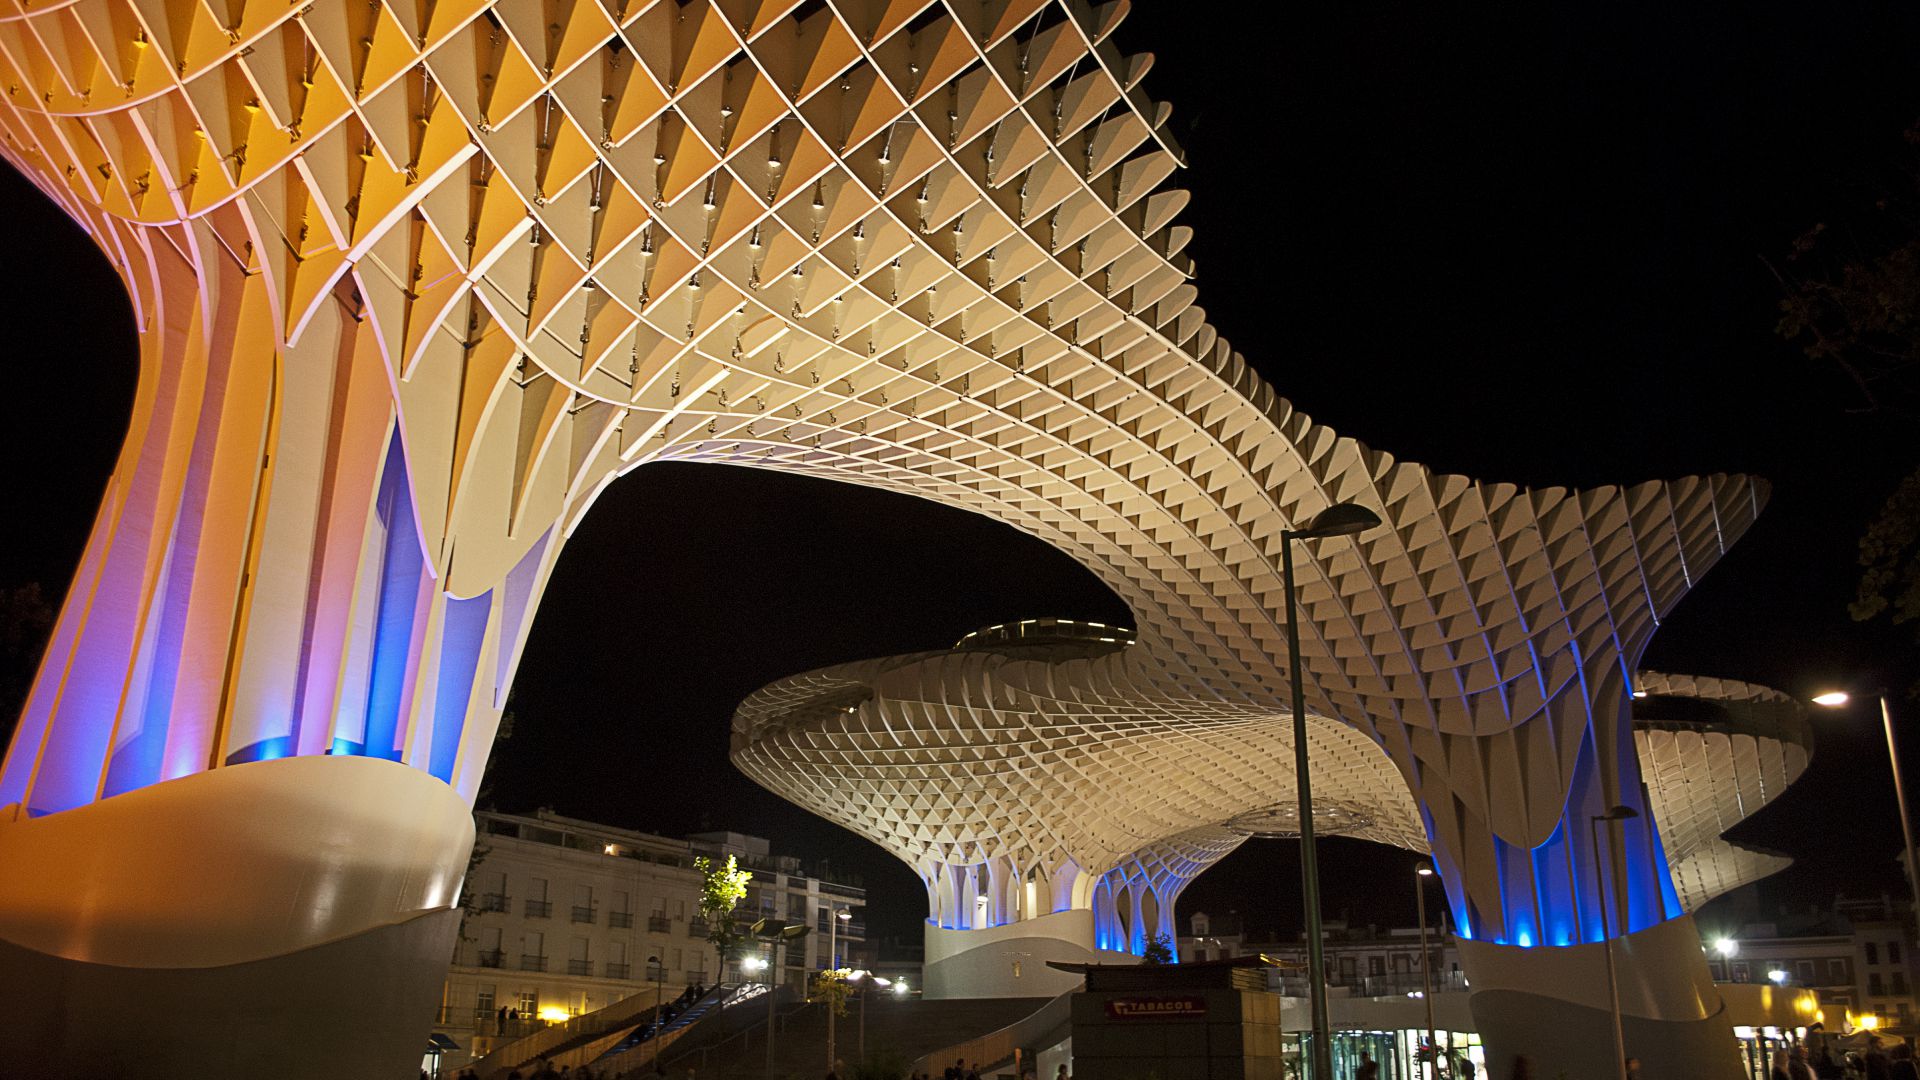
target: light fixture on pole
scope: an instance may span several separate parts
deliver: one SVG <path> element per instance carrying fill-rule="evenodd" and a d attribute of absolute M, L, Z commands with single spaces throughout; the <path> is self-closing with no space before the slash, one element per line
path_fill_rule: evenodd
<path fill-rule="evenodd" d="M 1593 846 L 1596 874 L 1596 886 L 1599 893 L 1602 925 L 1602 941 L 1607 973 L 1614 1046 L 1614 1061 L 1617 1080 L 1628 1080 L 1622 1019 L 1615 960 L 1611 946 L 1611 932 L 1608 912 L 1610 896 L 1608 886 L 1611 866 L 1619 861 L 1616 846 L 1616 827 L 1619 822 L 1639 817 L 1639 813 L 1630 806 L 1616 805 L 1605 813 L 1590 817 L 1590 834 Z M 1608 860 L 1603 864 L 1597 828 L 1601 822 L 1607 822 Z"/>
<path fill-rule="evenodd" d="M 791 944 L 806 937 L 811 928 L 802 923 L 789 923 L 782 919 L 768 917 L 756 921 L 751 928 L 753 935 L 767 945 L 769 974 L 767 986 L 768 1009 L 766 1039 L 766 1070 L 769 1076 L 773 1073 L 777 1030 L 777 974 L 779 967 L 779 946 L 783 943 Z"/>
<path fill-rule="evenodd" d="M 1310 1001 L 1313 1033 L 1313 1080 L 1333 1080 L 1330 1029 L 1328 1018 L 1322 919 L 1320 911 L 1307 740 L 1307 730 L 1293 554 L 1293 541 L 1354 535 L 1382 523 L 1377 513 L 1352 502 L 1332 505 L 1316 515 L 1300 530 L 1282 530 L 1281 538 L 1296 776 L 1301 852 L 1303 906 L 1307 932 Z"/>
<path fill-rule="evenodd" d="M 1914 905 L 1913 916 L 1920 920 L 1920 863 L 1916 862 L 1914 837 L 1897 754 L 1897 744 L 1886 691 L 1876 691 L 1883 725 L 1906 856 L 1906 867 L 1911 899 Z M 1815 704 L 1830 708 L 1840 708 L 1850 703 L 1851 695 L 1844 691 L 1833 690 L 1817 695 L 1812 699 Z"/>
<path fill-rule="evenodd" d="M 1429 1076 L 1437 1079 L 1439 1075 L 1438 1049 L 1435 1028 L 1433 994 L 1426 914 L 1425 881 L 1436 873 L 1431 864 L 1423 862 L 1416 867 L 1416 897 L 1420 938 L 1421 969 L 1425 1010 L 1429 1068 Z"/>
<path fill-rule="evenodd" d="M 851 911 L 843 906 L 836 906 L 829 921 L 829 965 L 827 970 L 832 973 L 831 978 L 838 979 L 837 934 L 838 923 L 851 921 Z M 832 1071 L 836 1069 L 837 1003 L 830 995 L 827 1013 L 828 1027 L 827 1050 L 827 1068 Z"/>

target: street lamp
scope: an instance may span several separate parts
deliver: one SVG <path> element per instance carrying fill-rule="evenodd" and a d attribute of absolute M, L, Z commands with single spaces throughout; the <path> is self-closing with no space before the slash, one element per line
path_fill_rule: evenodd
<path fill-rule="evenodd" d="M 1299 530 L 1282 530 L 1282 558 L 1291 687 L 1291 699 L 1301 851 L 1301 870 L 1304 914 L 1307 926 L 1310 996 L 1314 1044 L 1313 1067 L 1314 1080 L 1333 1080 L 1330 1028 L 1328 1020 L 1322 921 L 1320 913 L 1300 641 L 1293 550 L 1293 541 L 1354 535 L 1382 523 L 1377 513 L 1355 503 L 1339 503 L 1324 509 Z"/>
<path fill-rule="evenodd" d="M 1916 863 L 1914 837 L 1898 761 L 1896 739 L 1886 692 L 1876 691 L 1882 718 L 1906 855 L 1906 867 L 1915 918 L 1920 920 L 1920 863 Z M 1830 708 L 1839 708 L 1848 704 L 1852 698 L 1847 692 L 1835 690 L 1819 694 L 1812 699 L 1815 704 Z"/>
<path fill-rule="evenodd" d="M 659 956 L 650 956 L 647 963 L 654 970 L 656 985 L 656 1001 L 654 1013 L 651 1061 L 657 1068 L 661 1044 L 661 1038 L 664 1033 L 664 964 Z"/>
<path fill-rule="evenodd" d="M 774 1067 L 777 1020 L 776 992 L 779 967 L 779 947 L 783 942 L 791 944 L 806 937 L 811 928 L 802 923 L 789 924 L 784 920 L 770 917 L 757 920 L 750 929 L 754 937 L 766 944 L 768 952 L 768 975 L 766 996 L 768 1000 L 766 1043 L 766 1072 L 771 1075 Z"/>
<path fill-rule="evenodd" d="M 830 942 L 829 971 L 838 972 L 839 968 L 837 953 L 837 928 L 839 923 L 851 921 L 851 911 L 843 906 L 836 906 L 833 912 L 833 918 L 829 920 Z M 830 999 L 828 1005 L 827 1065 L 829 1071 L 835 1070 L 836 1057 L 837 1016 L 836 1003 Z"/>
<path fill-rule="evenodd" d="M 1639 813 L 1630 806 L 1616 805 L 1605 813 L 1590 817 L 1590 833 L 1593 845 L 1596 874 L 1596 887 L 1600 895 L 1600 912 L 1602 920 L 1602 941 L 1605 957 L 1615 1049 L 1614 1060 L 1617 1080 L 1628 1080 L 1622 1020 L 1614 955 L 1611 948 L 1611 933 L 1609 916 L 1608 865 L 1602 864 L 1598 830 L 1599 823 L 1608 822 L 1608 864 L 1617 862 L 1616 823 L 1638 817 Z"/>
<path fill-rule="evenodd" d="M 1429 1076 L 1437 1078 L 1439 1073 L 1438 1062 L 1438 1048 L 1435 1030 L 1433 992 L 1430 970 L 1430 959 L 1426 918 L 1427 908 L 1424 892 L 1426 880 L 1435 874 L 1433 866 L 1423 862 L 1417 866 L 1415 874 L 1420 940 L 1421 968 L 1426 1017 L 1427 1039 L 1429 1054 Z"/>
<path fill-rule="evenodd" d="M 865 986 L 861 984 L 859 996 L 860 1004 L 858 1034 L 858 1055 L 860 1062 L 865 1063 L 865 1008 L 868 991 Z M 849 983 L 858 984 L 868 983 L 883 988 L 893 985 L 891 980 L 876 976 L 865 970 L 854 970 L 848 974 Z"/>

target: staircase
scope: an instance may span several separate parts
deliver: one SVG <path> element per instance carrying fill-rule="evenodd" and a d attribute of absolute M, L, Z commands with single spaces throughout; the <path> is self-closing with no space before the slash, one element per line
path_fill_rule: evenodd
<path fill-rule="evenodd" d="M 624 1038 L 610 1045 L 603 1044 L 601 1052 L 586 1059 L 596 1075 L 615 1076 L 653 1066 L 667 1057 L 670 1048 L 704 1021 L 718 1018 L 723 1012 L 752 1003 L 763 1003 L 767 987 L 760 983 L 734 983 L 717 986 L 673 1016 L 661 1027 L 648 1023 L 635 1028 Z M 556 1067 L 563 1063 L 554 1058 Z"/>
<path fill-rule="evenodd" d="M 824 1004 L 798 1005 L 784 1014 L 777 1030 L 774 1067 L 767 1069 L 765 1040 L 766 1006 L 763 998 L 756 1008 L 707 1033 L 677 1042 L 661 1056 L 668 1075 L 681 1078 L 690 1067 L 701 1080 L 816 1080 L 828 1070 L 827 1019 Z M 903 1066 L 923 1056 L 952 1049 L 988 1033 L 998 1033 L 1050 1005 L 1048 999 L 921 1000 L 876 993 L 867 1003 L 866 1042 L 869 1061 L 894 1060 Z M 850 1066 L 860 1062 L 860 1004 L 856 998 L 836 1023 L 835 1056 Z M 758 1017 L 751 1024 L 741 1022 L 748 1016 Z"/>
<path fill-rule="evenodd" d="M 659 1001 L 659 988 L 649 987 L 604 1008 L 545 1027 L 498 1047 L 469 1066 L 484 1080 L 503 1078 L 512 1070 L 532 1071 L 528 1068 L 544 1058 L 558 1066 L 562 1063 L 575 1064 L 571 1059 L 618 1039 L 634 1027 L 650 1020 Z"/>

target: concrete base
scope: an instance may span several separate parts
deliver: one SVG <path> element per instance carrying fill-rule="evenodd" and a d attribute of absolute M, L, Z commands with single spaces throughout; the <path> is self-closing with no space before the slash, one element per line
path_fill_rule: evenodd
<path fill-rule="evenodd" d="M 1516 1058 L 1528 1058 L 1532 1076 L 1573 1080 L 1612 1080 L 1617 1074 L 1605 955 L 1602 945 L 1525 948 L 1461 941 L 1461 961 L 1471 986 L 1471 1010 L 1487 1049 L 1487 1076 L 1512 1076 Z M 1640 1058 L 1645 1075 L 1734 1080 L 1742 1074 L 1728 1013 L 1711 981 L 1691 917 L 1683 916 L 1613 941 L 1626 1056 Z"/>
<path fill-rule="evenodd" d="M 265 960 L 206 969 L 145 969 L 117 967 L 67 960 L 0 941 L 0 1060 L 0 1074 L 64 1080 L 203 1080 L 210 1077 L 271 1077 L 275 1080 L 410 1080 L 417 1075 L 461 912 L 442 910 L 340 941 Z"/>
<path fill-rule="evenodd" d="M 322 757 L 253 762 L 189 776 L 54 814 L 29 819 L 14 807 L 0 808 L 0 1017 L 0 1075 L 95 1080 L 202 1080 L 208 1076 L 280 1080 L 409 1080 L 417 1074 L 462 913 L 454 907 L 474 831 L 466 803 L 444 783 L 399 763 L 365 758 Z"/>
<path fill-rule="evenodd" d="M 991 928 L 961 930 L 945 929 L 929 924 L 925 932 L 924 997 L 931 999 L 980 998 L 1050 998 L 1079 987 L 1082 977 L 1048 967 L 1048 961 L 1113 964 L 1139 963 L 1138 956 L 1094 948 L 1094 916 L 1090 909 L 1061 912 Z"/>

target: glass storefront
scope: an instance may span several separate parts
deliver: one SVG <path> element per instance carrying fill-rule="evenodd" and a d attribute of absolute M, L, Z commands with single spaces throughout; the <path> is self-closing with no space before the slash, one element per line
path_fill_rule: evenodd
<path fill-rule="evenodd" d="M 1352 1080 L 1359 1070 L 1363 1051 L 1379 1064 L 1378 1080 L 1453 1080 L 1457 1075 L 1457 1060 L 1464 1057 L 1474 1062 L 1477 1077 L 1485 1077 L 1485 1059 L 1480 1037 L 1475 1033 L 1435 1031 L 1440 1050 L 1438 1070 L 1431 1073 L 1418 1056 L 1426 1037 L 1424 1028 L 1374 1031 L 1337 1031 L 1332 1036 L 1332 1061 L 1335 1080 Z M 1283 1050 L 1289 1080 L 1310 1080 L 1311 1035 L 1291 1031 L 1283 1036 Z M 1303 1068 L 1301 1056 L 1302 1045 L 1307 1046 L 1308 1064 Z"/>

